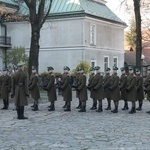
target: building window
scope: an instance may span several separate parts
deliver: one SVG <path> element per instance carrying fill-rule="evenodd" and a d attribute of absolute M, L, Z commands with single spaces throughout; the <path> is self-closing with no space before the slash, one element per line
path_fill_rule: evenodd
<path fill-rule="evenodd" d="M 118 58 L 115 57 L 114 60 L 114 66 L 116 66 L 117 68 L 118 64 Z"/>
<path fill-rule="evenodd" d="M 96 65 L 96 60 L 91 60 L 91 67 L 93 67 L 93 69 Z"/>
<path fill-rule="evenodd" d="M 109 57 L 107 56 L 105 57 L 104 58 L 104 70 L 106 70 L 106 69 L 109 65 Z"/>
<path fill-rule="evenodd" d="M 90 30 L 90 44 L 92 45 L 96 45 L 96 25 L 91 25 Z"/>

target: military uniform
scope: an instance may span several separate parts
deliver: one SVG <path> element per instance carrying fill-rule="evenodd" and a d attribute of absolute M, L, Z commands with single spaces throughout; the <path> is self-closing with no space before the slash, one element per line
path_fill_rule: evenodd
<path fill-rule="evenodd" d="M 76 109 L 80 109 L 82 104 L 81 103 L 81 102 L 79 98 L 79 91 L 77 89 L 79 85 L 79 77 L 80 79 L 79 67 L 77 67 L 76 70 L 77 71 L 75 83 L 76 93 L 76 98 L 78 98 L 79 99 L 79 103 L 77 107 L 76 108 Z"/>
<path fill-rule="evenodd" d="M 94 95 L 95 100 L 98 100 L 99 101 L 99 105 L 97 111 L 98 112 L 102 112 L 103 110 L 102 111 L 102 106 L 103 92 L 104 94 L 103 89 L 103 76 L 101 76 L 99 71 L 100 67 L 98 66 L 96 66 L 95 69 L 97 71 L 96 75 L 95 75 L 92 83 L 90 87 L 91 87 L 91 88 L 94 92 L 95 97 Z"/>
<path fill-rule="evenodd" d="M 135 103 L 137 99 L 137 95 L 136 84 L 137 84 L 135 75 L 132 73 L 130 73 L 127 77 L 127 89 L 126 87 L 127 93 L 127 101 L 131 101 L 132 103 L 132 107 L 130 111 L 129 112 L 129 113 L 133 114 L 131 113 L 136 113 L 135 107 Z M 129 70 L 132 71 L 133 71 L 133 67 L 130 67 Z"/>
<path fill-rule="evenodd" d="M 150 101 L 150 68 L 148 68 L 147 75 L 147 76 L 144 83 L 144 89 L 146 95 L 147 93 L 147 100 Z M 146 112 L 148 113 L 149 114 L 150 114 L 150 110 Z"/>
<path fill-rule="evenodd" d="M 55 102 L 57 99 L 56 91 L 55 82 L 55 77 L 53 73 L 51 72 L 50 72 L 47 77 L 48 79 L 48 84 L 46 88 L 47 90 L 48 99 L 50 102 L 51 103 L 49 111 L 54 111 L 55 109 Z M 48 67 L 49 72 L 51 70 L 53 70 L 53 67 Z"/>
<path fill-rule="evenodd" d="M 123 66 L 121 69 L 121 72 L 123 72 L 120 78 L 119 82 L 121 95 L 121 99 L 124 100 L 124 108 L 121 109 L 123 110 L 128 110 L 129 108 L 128 109 L 127 95 L 126 89 L 127 85 L 127 75 L 124 73 L 125 69 Z"/>
<path fill-rule="evenodd" d="M 87 93 L 86 78 L 85 74 L 83 72 L 84 69 L 82 68 L 80 68 L 80 72 L 81 74 L 79 80 L 79 84 L 78 88 L 79 92 L 79 99 L 81 100 L 82 104 L 82 106 L 80 110 L 78 111 L 81 112 L 86 112 L 86 102 L 88 99 Z"/>
<path fill-rule="evenodd" d="M 137 95 L 137 99 L 139 103 L 139 107 L 135 109 L 138 110 L 140 110 L 138 111 L 142 110 L 142 106 L 144 97 L 143 82 L 143 76 L 142 78 L 140 74 L 137 74 L 137 72 L 141 72 L 140 71 L 139 69 L 136 69 L 136 78 L 137 84 L 136 83 Z"/>
<path fill-rule="evenodd" d="M 90 96 L 93 100 L 93 104 L 91 108 L 89 109 L 93 110 L 97 109 L 97 100 L 95 98 L 95 91 L 90 88 L 93 82 L 94 78 L 94 76 L 95 76 L 93 71 L 95 70 L 92 66 L 90 69 L 91 73 L 88 81 L 88 87 L 87 87 L 90 91 Z"/>
<path fill-rule="evenodd" d="M 115 101 L 114 102 L 115 107 L 114 110 L 111 111 L 114 113 L 118 113 L 118 108 L 120 97 L 119 81 L 119 77 L 118 77 L 116 72 L 114 72 L 111 77 L 110 81 L 110 85 L 109 89 L 111 92 L 111 100 Z M 115 65 L 113 68 L 114 71 L 117 71 L 118 69 Z"/>
<path fill-rule="evenodd" d="M 29 84 L 29 88 L 31 96 L 34 100 L 34 109 L 31 110 L 36 111 L 38 110 L 38 100 L 40 97 L 40 93 L 38 84 L 39 80 L 38 74 L 35 72 L 31 74 Z M 32 68 L 33 71 L 37 69 L 33 68 Z"/>
<path fill-rule="evenodd" d="M 1 95 L 1 99 L 3 99 L 3 101 L 4 107 L 1 109 L 8 109 L 9 105 L 9 94 L 11 91 L 11 77 L 8 75 L 7 74 L 3 74 L 0 78 L 0 84 L 1 90 L 0 88 Z M 6 69 L 2 71 L 8 71 Z"/>
<path fill-rule="evenodd" d="M 110 79 L 111 77 L 109 72 L 110 70 L 111 69 L 107 67 L 105 71 L 106 71 L 106 73 L 103 79 L 103 83 L 104 93 L 104 98 L 107 98 L 107 101 L 108 105 L 106 109 L 104 110 L 111 110 L 111 93 L 109 89 L 110 85 Z"/>
<path fill-rule="evenodd" d="M 62 91 L 62 95 L 64 100 L 67 104 L 67 108 L 63 110 L 66 111 L 71 111 L 71 107 L 72 95 L 72 90 L 70 84 L 70 77 L 68 72 L 69 70 L 70 72 L 70 68 L 66 66 L 65 68 L 64 66 L 64 71 L 68 71 L 67 72 L 64 72 L 62 76 L 62 87 L 61 85 Z"/>
<path fill-rule="evenodd" d="M 26 119 L 28 118 L 24 116 L 24 106 L 28 105 L 27 96 L 29 96 L 28 86 L 27 75 L 23 70 L 23 65 L 19 65 L 20 68 L 18 72 L 15 74 L 13 82 L 15 83 L 13 83 L 12 92 L 14 93 L 12 93 L 15 97 L 15 104 L 17 108 L 18 119 Z"/>

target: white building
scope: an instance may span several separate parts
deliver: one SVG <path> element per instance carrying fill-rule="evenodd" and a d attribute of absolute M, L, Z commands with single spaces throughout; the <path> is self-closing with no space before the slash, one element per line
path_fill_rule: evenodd
<path fill-rule="evenodd" d="M 61 72 L 63 67 L 67 65 L 72 69 L 76 68 L 76 67 L 80 62 L 84 61 L 88 62 L 91 66 L 100 65 L 102 73 L 107 66 L 111 67 L 116 64 L 120 69 L 124 64 L 124 29 L 127 25 L 121 20 L 106 6 L 106 2 L 102 0 L 54 0 L 52 6 L 50 15 L 43 27 L 41 31 L 40 43 L 39 64 L 39 72 L 42 72 L 46 70 L 48 66 L 53 66 L 56 72 Z M 7 33 L 12 39 L 12 47 L 17 46 L 21 46 L 25 47 L 27 53 L 29 50 L 31 34 L 30 23 L 28 22 L 10 22 L 6 23 L 7 27 Z M 28 10 L 24 7 L 20 7 L 20 12 L 24 14 L 28 14 Z"/>

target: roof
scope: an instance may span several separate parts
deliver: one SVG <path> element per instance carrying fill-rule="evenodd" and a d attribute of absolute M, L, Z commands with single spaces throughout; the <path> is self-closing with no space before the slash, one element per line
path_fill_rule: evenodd
<path fill-rule="evenodd" d="M 136 52 L 134 51 L 125 51 L 125 56 L 124 54 L 125 59 L 124 57 L 126 63 L 129 65 L 135 65 L 136 61 Z M 150 47 L 148 48 L 144 48 L 142 51 L 142 53 L 145 57 L 143 61 L 144 65 L 150 65 Z"/>
<path fill-rule="evenodd" d="M 92 16 L 92 17 L 96 17 L 100 19 L 106 20 L 112 22 L 118 23 L 124 25 L 126 25 L 125 22 L 124 22 L 118 17 L 103 3 L 97 2 L 93 0 L 53 0 L 52 8 L 51 9 L 50 13 L 50 17 L 54 17 L 67 16 L 69 17 L 69 14 L 73 14 L 75 15 L 80 13 Z M 20 8 L 19 13 L 23 14 L 24 15 L 28 15 L 29 13 L 28 9 L 25 3 L 23 3 Z M 46 3 L 45 13 L 48 8 L 49 4 L 49 0 L 47 0 Z"/>
<path fill-rule="evenodd" d="M 18 4 L 14 1 L 16 0 L 0 0 L 0 3 L 2 3 L 11 8 L 17 8 L 18 6 Z"/>

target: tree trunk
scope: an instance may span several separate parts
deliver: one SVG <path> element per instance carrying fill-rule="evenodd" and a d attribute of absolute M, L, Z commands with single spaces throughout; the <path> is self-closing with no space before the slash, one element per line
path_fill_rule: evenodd
<path fill-rule="evenodd" d="M 32 32 L 31 39 L 30 51 L 29 60 L 29 75 L 30 75 L 32 70 L 32 66 L 35 66 L 37 69 L 38 72 L 38 67 L 39 53 L 39 47 L 40 49 L 39 43 L 40 35 L 40 31 L 36 26 L 38 25 L 34 25 L 32 26 L 31 27 L 31 34 Z"/>
<path fill-rule="evenodd" d="M 142 41 L 141 26 L 141 21 L 140 6 L 140 1 L 142 0 L 133 0 L 134 2 L 134 8 L 135 16 L 136 30 L 136 67 L 141 69 L 141 60 L 142 46 Z"/>

